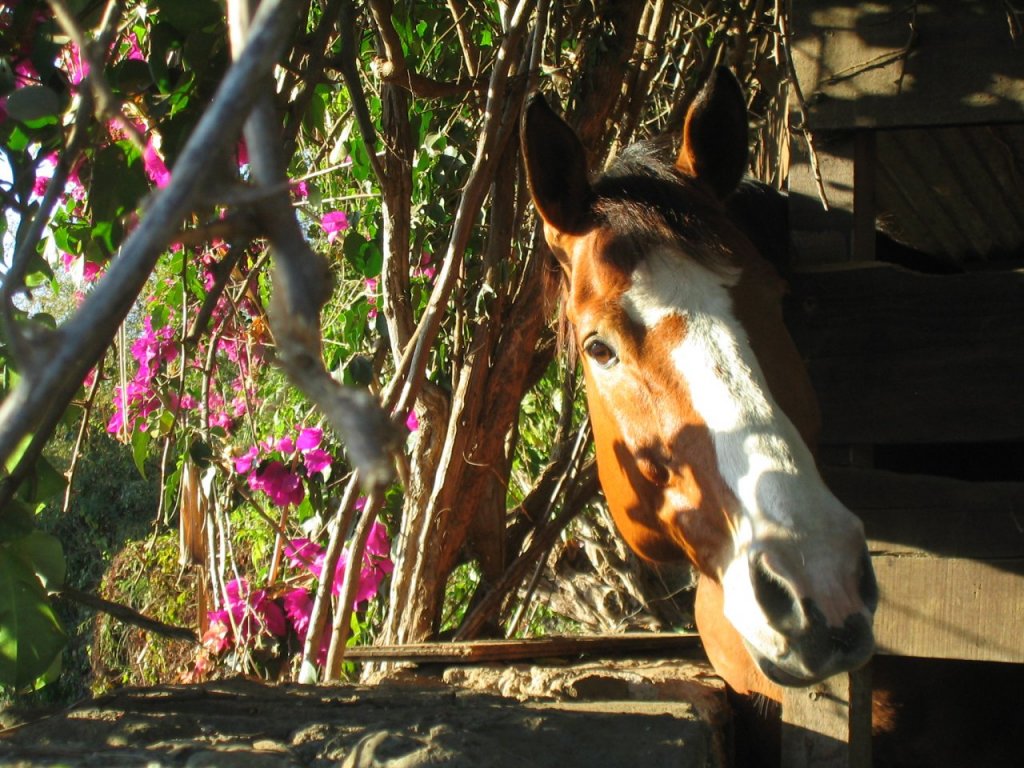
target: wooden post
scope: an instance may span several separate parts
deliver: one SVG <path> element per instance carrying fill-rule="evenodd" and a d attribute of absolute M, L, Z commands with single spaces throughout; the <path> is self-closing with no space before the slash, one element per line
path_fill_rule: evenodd
<path fill-rule="evenodd" d="M 797 689 L 783 689 L 782 764 L 788 768 L 871 768 L 871 688 L 869 667 L 855 672 L 836 676 L 817 686 Z"/>

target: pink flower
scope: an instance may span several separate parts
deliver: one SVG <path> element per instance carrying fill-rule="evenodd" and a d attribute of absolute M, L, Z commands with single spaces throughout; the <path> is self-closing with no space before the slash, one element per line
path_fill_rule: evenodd
<path fill-rule="evenodd" d="M 291 539 L 284 547 L 285 555 L 294 567 L 302 567 L 309 571 L 319 579 L 322 570 L 325 556 L 325 551 L 322 547 L 306 538 Z"/>
<path fill-rule="evenodd" d="M 313 600 L 308 590 L 300 588 L 290 591 L 284 595 L 283 601 L 285 615 L 290 621 L 300 641 L 304 643 L 308 629 L 313 607 Z"/>
<path fill-rule="evenodd" d="M 367 315 L 368 319 L 375 319 L 379 313 L 376 304 L 376 295 L 378 284 L 378 278 L 366 278 L 364 290 L 367 296 L 367 300 L 370 308 Z"/>
<path fill-rule="evenodd" d="M 339 234 L 348 228 L 349 224 L 346 213 L 340 210 L 326 213 L 321 217 L 321 225 L 324 231 L 327 235 L 328 242 L 333 244 Z"/>
<path fill-rule="evenodd" d="M 252 638 L 261 635 L 269 635 L 282 637 L 288 632 L 285 614 L 277 603 L 270 599 L 265 590 L 251 590 L 247 581 L 243 579 L 229 581 L 225 586 L 227 600 L 224 610 L 209 612 L 208 617 L 212 628 L 204 638 L 204 644 L 215 653 L 222 651 L 229 645 L 236 630 L 238 634 L 234 642 L 244 644 Z"/>
<path fill-rule="evenodd" d="M 155 185 L 159 188 L 163 188 L 169 183 L 170 177 L 170 173 L 167 168 L 163 159 L 157 151 L 151 139 L 146 146 L 143 155 L 143 163 L 146 174 Z"/>
<path fill-rule="evenodd" d="M 291 454 L 295 448 L 295 442 L 293 438 L 287 436 L 282 438 L 277 442 L 276 449 L 283 454 Z"/>
<path fill-rule="evenodd" d="M 304 589 L 296 589 L 285 594 L 283 600 L 285 613 L 291 624 L 301 644 L 305 644 L 313 609 L 313 600 L 309 592 Z M 317 663 L 322 665 L 326 660 L 330 645 L 331 633 L 325 630 L 321 635 L 320 646 L 317 656 Z"/>
<path fill-rule="evenodd" d="M 89 284 L 95 281 L 102 272 L 102 266 L 90 261 L 83 256 L 76 257 L 72 254 L 66 253 L 61 253 L 61 260 L 67 272 L 78 282 Z"/>
<path fill-rule="evenodd" d="M 75 44 L 70 44 L 65 54 L 65 65 L 70 83 L 77 86 L 89 75 L 90 69 L 89 63 L 82 57 L 80 49 Z"/>
<path fill-rule="evenodd" d="M 278 460 L 268 462 L 249 475 L 248 483 L 251 488 L 263 491 L 276 506 L 299 505 L 305 497 L 305 491 L 300 478 L 289 470 Z"/>
<path fill-rule="evenodd" d="M 406 420 L 405 424 L 410 433 L 418 430 L 419 426 L 419 422 L 414 410 L 410 410 Z"/>
<path fill-rule="evenodd" d="M 390 556 L 390 545 L 385 526 L 377 520 L 372 527 L 367 540 L 353 607 L 376 596 L 385 577 L 393 572 L 394 564 Z M 285 547 L 285 554 L 293 566 L 304 568 L 320 580 L 323 569 L 325 549 L 307 539 L 293 539 Z M 332 591 L 335 596 L 340 596 L 350 551 L 346 548 L 340 557 L 336 567 Z"/>
<path fill-rule="evenodd" d="M 314 448 L 307 451 L 303 452 L 303 457 L 304 463 L 310 475 L 322 472 L 331 466 L 332 462 L 332 458 L 330 454 L 323 450 L 318 448 Z"/>
<path fill-rule="evenodd" d="M 306 199 L 309 195 L 309 188 L 306 181 L 293 182 L 292 190 L 297 199 Z"/>
<path fill-rule="evenodd" d="M 125 59 L 129 60 L 146 61 L 145 57 L 139 45 L 137 35 L 133 32 L 129 32 L 126 36 L 129 46 Z"/>
<path fill-rule="evenodd" d="M 32 194 L 40 198 L 45 194 L 47 186 L 55 171 L 57 163 L 57 157 L 56 153 L 51 153 L 40 160 L 36 170 L 36 176 Z"/>
<path fill-rule="evenodd" d="M 423 277 L 430 281 L 432 281 L 436 275 L 437 271 L 435 267 L 430 265 L 431 261 L 431 254 L 424 252 L 421 257 L 420 266 L 413 269 L 413 277 Z"/>
<path fill-rule="evenodd" d="M 249 472 L 258 457 L 258 449 L 253 445 L 246 453 L 234 459 L 234 467 L 236 472 L 240 474 L 244 474 Z"/>
<path fill-rule="evenodd" d="M 299 433 L 296 442 L 296 447 L 301 451 L 307 451 L 319 447 L 322 441 L 323 435 L 322 429 L 318 428 L 304 428 Z"/>

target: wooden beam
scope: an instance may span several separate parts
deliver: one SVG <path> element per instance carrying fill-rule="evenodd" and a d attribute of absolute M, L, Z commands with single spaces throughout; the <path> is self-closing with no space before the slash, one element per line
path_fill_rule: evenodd
<path fill-rule="evenodd" d="M 821 684 L 807 688 L 783 688 L 782 765 L 788 768 L 868 768 L 871 764 L 871 686 L 869 668 L 833 677 Z"/>
<path fill-rule="evenodd" d="M 877 556 L 873 561 L 881 593 L 881 602 L 875 618 L 875 632 L 879 653 L 923 657 L 1024 663 L 1024 559 L 982 561 L 940 558 Z"/>
<path fill-rule="evenodd" d="M 919 274 L 890 266 L 857 267 L 802 272 L 791 277 L 791 299 L 786 321 L 804 358 L 819 397 L 823 419 L 822 443 L 844 444 L 983 442 L 1024 439 L 1024 305 L 1024 270 L 935 276 Z"/>
<path fill-rule="evenodd" d="M 874 553 L 896 557 L 933 555 L 965 559 L 1001 559 L 1024 558 L 1024 482 L 971 482 L 940 477 L 896 473 L 870 469 L 825 467 L 823 473 L 824 479 L 835 495 L 864 521 L 870 551 Z"/>
<path fill-rule="evenodd" d="M 893 0 L 865 3 L 829 0 L 793 0 L 791 16 L 793 62 L 809 107 L 809 122 L 812 129 L 882 128 L 1019 121 L 1024 105 L 1024 63 L 1007 21 L 1006 9 L 985 0 L 959 0 L 955 2 L 908 2 Z"/>
<path fill-rule="evenodd" d="M 657 653 L 664 657 L 679 656 L 688 658 L 701 657 L 699 638 L 696 633 L 625 633 L 618 635 L 579 636 L 556 636 L 539 638 L 461 642 L 435 642 L 390 646 L 356 646 L 346 650 L 345 659 L 351 661 L 400 661 L 416 663 L 467 664 L 502 661 L 523 661 L 540 659 L 625 656 Z"/>

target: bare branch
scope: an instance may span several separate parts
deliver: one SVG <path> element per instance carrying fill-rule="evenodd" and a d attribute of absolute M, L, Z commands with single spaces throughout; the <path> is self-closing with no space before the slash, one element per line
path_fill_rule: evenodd
<path fill-rule="evenodd" d="M 55 590 L 52 594 L 72 601 L 93 609 L 106 613 L 123 622 L 171 639 L 198 644 L 198 640 L 194 632 L 188 628 L 170 625 L 144 615 L 129 607 L 68 586 Z"/>

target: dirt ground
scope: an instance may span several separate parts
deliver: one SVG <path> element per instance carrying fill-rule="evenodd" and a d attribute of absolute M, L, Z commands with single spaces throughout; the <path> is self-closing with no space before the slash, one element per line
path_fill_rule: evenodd
<path fill-rule="evenodd" d="M 449 669 L 443 677 L 421 675 L 374 686 L 272 686 L 240 678 L 201 685 L 124 689 L 39 720 L 10 727 L 0 733 L 0 766 L 182 766 L 186 767 L 339 766 L 343 768 L 419 768 L 429 766 L 514 768 L 610 768 L 642 765 L 687 768 L 719 768 L 726 764 L 727 711 L 721 682 L 700 664 L 642 661 L 599 661 L 572 665 L 508 665 Z"/>

